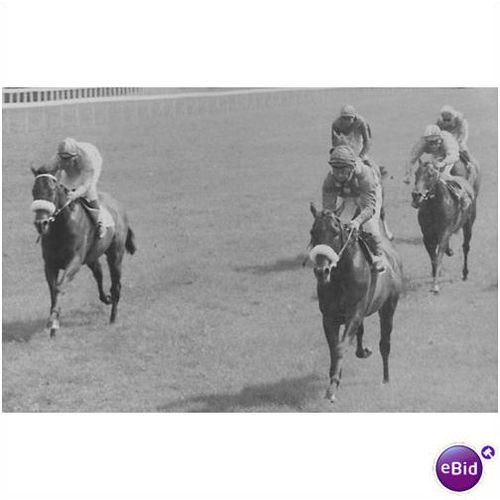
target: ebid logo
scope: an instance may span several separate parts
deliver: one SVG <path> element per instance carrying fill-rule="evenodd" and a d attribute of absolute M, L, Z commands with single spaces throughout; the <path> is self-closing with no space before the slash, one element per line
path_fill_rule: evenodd
<path fill-rule="evenodd" d="M 463 445 L 453 445 L 442 452 L 436 463 L 436 473 L 439 480 L 445 487 L 453 491 L 458 492 L 466 491 L 472 488 L 478 483 L 481 478 L 483 470 L 483 465 L 480 457 L 474 450 L 467 446 Z M 484 457 L 489 459 L 494 457 L 494 449 L 489 445 L 482 450 L 489 449 L 488 455 L 483 454 Z"/>

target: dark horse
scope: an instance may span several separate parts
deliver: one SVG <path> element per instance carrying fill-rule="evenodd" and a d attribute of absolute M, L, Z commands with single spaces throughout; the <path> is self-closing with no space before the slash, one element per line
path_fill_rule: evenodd
<path fill-rule="evenodd" d="M 97 229 L 87 213 L 82 201 L 68 202 L 68 191 L 46 167 L 32 169 L 35 179 L 32 191 L 33 199 L 32 209 L 35 213 L 35 226 L 41 238 L 42 253 L 45 264 L 45 275 L 50 291 L 51 300 L 50 315 L 47 326 L 50 330 L 50 337 L 54 336 L 59 327 L 60 306 L 59 301 L 60 296 L 82 265 L 86 264 L 92 271 L 98 287 L 100 301 L 106 304 L 111 304 L 110 324 L 116 320 L 117 308 L 120 297 L 122 260 L 126 249 L 132 255 L 136 249 L 133 233 L 128 223 L 127 216 L 117 202 L 108 195 L 101 193 L 100 198 L 101 207 L 106 207 L 114 221 L 114 228 L 107 228 L 106 233 L 102 239 L 97 238 Z M 99 257 L 106 253 L 111 279 L 110 295 L 105 294 L 103 287 L 103 275 Z"/>
<path fill-rule="evenodd" d="M 381 332 L 379 347 L 383 362 L 383 382 L 389 382 L 389 370 L 388 361 L 390 349 L 390 339 L 393 323 L 393 317 L 400 295 L 402 284 L 402 265 L 398 255 L 387 238 L 383 235 L 383 247 L 386 260 L 386 271 L 380 274 L 373 271 L 367 257 L 365 243 L 360 240 L 357 233 L 350 233 L 342 222 L 330 211 L 318 211 L 312 203 L 311 210 L 315 220 L 311 231 L 311 247 L 310 258 L 314 265 L 314 271 L 317 281 L 317 290 L 320 310 L 323 317 L 323 325 L 330 352 L 330 384 L 325 396 L 332 402 L 336 401 L 335 394 L 340 383 L 344 353 L 356 335 L 357 342 L 356 357 L 365 358 L 371 354 L 370 350 L 363 347 L 362 340 L 364 329 L 363 322 L 366 316 L 379 312 Z M 340 338 L 340 325 L 346 326 Z"/>
<path fill-rule="evenodd" d="M 451 171 L 455 176 L 454 180 L 468 199 L 465 205 L 454 195 L 450 191 L 438 170 L 431 161 L 420 161 L 415 175 L 416 180 L 412 195 L 412 206 L 418 209 L 418 220 L 423 236 L 423 242 L 431 260 L 433 281 L 431 292 L 435 294 L 439 293 L 438 278 L 441 270 L 443 254 L 454 255 L 449 245 L 450 237 L 459 230 L 463 229 L 463 249 L 464 259 L 462 273 L 462 279 L 466 280 L 469 272 L 468 267 L 468 256 L 473 225 L 476 217 L 476 201 L 480 185 L 479 169 L 476 164 L 471 164 L 468 168 L 460 161 Z"/>

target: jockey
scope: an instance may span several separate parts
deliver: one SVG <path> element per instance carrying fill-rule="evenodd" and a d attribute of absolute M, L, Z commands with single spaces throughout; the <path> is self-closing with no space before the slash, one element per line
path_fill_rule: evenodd
<path fill-rule="evenodd" d="M 413 171 L 413 167 L 424 153 L 430 154 L 435 161 L 437 166 L 441 171 L 444 178 L 451 178 L 450 172 L 453 167 L 459 160 L 459 147 L 457 141 L 449 132 L 442 130 L 435 124 L 427 126 L 422 137 L 412 149 L 409 162 L 406 167 L 406 172 L 404 182 L 409 185 Z"/>
<path fill-rule="evenodd" d="M 373 269 L 382 273 L 385 269 L 383 258 L 382 243 L 379 225 L 380 212 L 382 204 L 382 192 L 380 183 L 372 168 L 361 161 L 350 147 L 345 145 L 340 145 L 330 151 L 329 163 L 332 168 L 324 181 L 322 191 L 323 209 L 330 210 L 336 213 L 342 221 L 347 223 L 350 228 L 356 230 L 363 226 L 363 230 L 371 235 L 373 242 Z M 341 207 L 337 208 L 338 197 L 343 200 Z M 352 218 L 358 208 L 360 212 L 356 217 Z"/>
<path fill-rule="evenodd" d="M 459 144 L 460 151 L 464 156 L 467 162 L 471 160 L 467 145 L 468 135 L 468 123 L 461 112 L 457 111 L 451 106 L 446 105 L 441 108 L 440 115 L 436 123 L 441 130 L 445 130 L 453 135 Z"/>
<path fill-rule="evenodd" d="M 51 162 L 53 167 L 56 171 L 56 176 L 61 183 L 70 190 L 68 194 L 68 200 L 72 201 L 81 197 L 87 199 L 87 205 L 91 210 L 88 211 L 97 229 L 98 238 L 102 238 L 105 233 L 105 229 L 99 217 L 100 206 L 98 201 L 97 182 L 101 173 L 102 162 L 102 158 L 96 147 L 89 143 L 79 142 L 72 138 L 65 138 L 58 146 L 56 155 Z"/>
<path fill-rule="evenodd" d="M 333 122 L 331 134 L 332 138 L 332 147 L 334 148 L 340 145 L 347 145 L 368 165 L 374 168 L 379 178 L 381 177 L 380 167 L 367 156 L 371 146 L 371 129 L 368 123 L 362 116 L 358 114 L 352 105 L 344 105 L 341 109 L 339 117 Z"/>

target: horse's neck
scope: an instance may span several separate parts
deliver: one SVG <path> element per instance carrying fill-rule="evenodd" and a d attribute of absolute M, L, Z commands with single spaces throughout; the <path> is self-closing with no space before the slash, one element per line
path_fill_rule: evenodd
<path fill-rule="evenodd" d="M 338 277 L 342 280 L 347 284 L 352 283 L 352 278 L 355 273 L 361 269 L 356 265 L 356 261 L 359 260 L 360 255 L 362 254 L 362 250 L 360 246 L 359 241 L 349 241 L 340 260 L 338 264 Z"/>
<path fill-rule="evenodd" d="M 443 181 L 441 177 L 439 177 L 431 191 L 432 192 L 434 193 L 434 198 L 435 202 L 441 202 L 449 193 L 448 188 L 445 181 Z"/>

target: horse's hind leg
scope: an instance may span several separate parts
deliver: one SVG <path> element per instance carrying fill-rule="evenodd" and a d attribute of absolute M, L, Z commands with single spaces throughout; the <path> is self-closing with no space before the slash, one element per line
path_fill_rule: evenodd
<path fill-rule="evenodd" d="M 114 323 L 116 319 L 118 303 L 120 299 L 121 285 L 121 270 L 123 254 L 123 249 L 119 250 L 115 246 L 111 246 L 106 255 L 110 273 L 111 281 L 111 286 L 110 290 L 111 298 L 111 305 L 112 305 L 110 317 L 110 323 Z"/>
<path fill-rule="evenodd" d="M 359 358 L 365 358 L 369 357 L 372 353 L 372 352 L 369 348 L 363 347 L 363 343 L 364 325 L 362 322 L 356 333 L 357 348 L 356 349 L 356 356 Z"/>
<path fill-rule="evenodd" d="M 56 333 L 60 326 L 59 322 L 60 308 L 58 305 L 58 301 L 59 293 L 57 286 L 58 270 L 51 267 L 45 264 L 45 274 L 46 278 L 49 288 L 51 300 L 50 313 L 49 320 L 48 318 L 47 326 L 50 330 L 50 337 L 54 337 Z"/>
<path fill-rule="evenodd" d="M 98 289 L 99 294 L 99 298 L 103 303 L 107 304 L 111 304 L 111 296 L 105 294 L 103 287 L 103 274 L 101 265 L 98 259 L 97 261 L 86 263 L 91 270 L 96 281 Z"/>
<path fill-rule="evenodd" d="M 389 382 L 389 358 L 391 343 L 391 334 L 393 326 L 393 316 L 397 305 L 398 299 L 394 299 L 390 298 L 379 311 L 381 334 L 379 347 L 383 363 L 383 382 L 385 383 Z"/>

